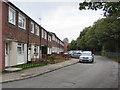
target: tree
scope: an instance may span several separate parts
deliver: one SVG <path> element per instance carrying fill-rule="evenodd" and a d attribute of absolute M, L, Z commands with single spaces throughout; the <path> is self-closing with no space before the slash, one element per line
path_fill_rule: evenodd
<path fill-rule="evenodd" d="M 119 2 L 84 2 L 79 4 L 80 7 L 78 8 L 81 10 L 87 10 L 85 9 L 91 10 L 95 10 L 102 9 L 104 12 L 104 16 L 113 16 L 120 17 L 120 4 L 120 0 L 119 1 Z"/>
<path fill-rule="evenodd" d="M 79 49 L 86 50 L 93 50 L 102 51 L 102 50 L 110 52 L 115 52 L 120 51 L 120 48 L 117 47 L 120 45 L 120 29 L 119 25 L 120 23 L 120 19 L 117 18 L 120 17 L 120 1 L 118 2 L 92 2 L 94 3 L 90 2 L 86 2 L 80 3 L 80 5 L 79 9 L 82 10 L 90 9 L 95 10 L 102 9 L 104 12 L 104 16 L 106 16 L 106 18 L 101 19 L 95 22 L 93 26 L 87 27 L 81 32 L 80 33 L 79 37 L 75 40 L 70 43 L 70 45 L 72 48 L 73 49 L 77 45 Z"/>
<path fill-rule="evenodd" d="M 85 2 L 78 4 L 80 5 L 79 9 L 82 10 L 87 10 L 85 9 L 91 10 L 95 10 L 102 9 L 104 12 L 104 16 L 107 18 L 99 20 L 97 22 L 96 21 L 92 27 L 93 27 L 93 28 L 87 32 L 84 38 L 85 38 L 85 43 L 89 44 L 89 48 L 90 47 L 96 46 L 93 44 L 95 44 L 95 40 L 97 42 L 99 43 L 97 45 L 101 46 L 107 51 L 114 51 L 116 50 L 117 52 L 118 46 L 119 44 L 120 46 L 120 29 L 119 25 L 120 21 L 118 18 L 120 18 L 120 4 L 120 0 L 119 1 L 119 2 Z M 92 33 L 95 29 L 95 33 L 93 35 Z M 119 49 L 118 51 L 120 51 Z M 97 41 L 96 40 L 97 39 Z"/>
<path fill-rule="evenodd" d="M 96 25 L 96 33 L 97 39 L 98 39 L 100 44 L 107 50 L 105 51 L 115 51 L 117 48 L 117 44 L 120 44 L 118 43 L 120 39 L 120 29 L 119 25 L 120 21 L 118 20 L 117 19 L 117 18 L 110 16 L 112 17 L 108 17 L 104 19 L 102 19 L 96 22 L 95 27 Z"/>
<path fill-rule="evenodd" d="M 70 44 L 68 44 L 68 49 L 71 50 L 76 50 L 77 48 L 76 49 L 77 45 L 77 44 L 76 40 L 72 40 Z"/>
<path fill-rule="evenodd" d="M 63 42 L 68 43 L 69 42 L 68 38 L 64 38 L 63 41 Z"/>

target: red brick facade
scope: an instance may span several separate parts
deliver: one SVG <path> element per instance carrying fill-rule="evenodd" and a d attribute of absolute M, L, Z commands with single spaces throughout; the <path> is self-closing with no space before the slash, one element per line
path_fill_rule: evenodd
<path fill-rule="evenodd" d="M 59 47 L 57 48 L 64 49 L 64 47 L 61 43 L 60 45 L 60 42 L 64 43 L 55 35 L 58 41 L 57 42 L 52 40 L 52 33 L 47 31 L 39 25 L 33 20 L 18 8 L 11 3 L 9 2 L 0 2 L 0 62 L 1 60 L 0 65 L 0 69 L 1 69 L 0 71 L 4 71 L 5 67 L 5 43 L 7 39 L 17 42 L 19 42 L 27 44 L 27 45 L 32 44 L 40 46 L 40 50 L 42 45 L 46 45 L 50 48 L 52 48 L 52 46 Z M 9 7 L 13 8 L 16 12 L 16 24 L 14 25 L 8 22 L 9 12 Z M 18 27 L 18 17 L 19 13 L 25 16 L 26 22 L 26 29 L 22 29 Z M 37 35 L 34 34 L 36 33 L 31 33 L 30 28 L 30 23 L 31 21 L 35 23 L 34 28 L 35 29 L 35 25 L 39 26 L 39 36 Z M 42 29 L 44 29 L 47 33 L 47 37 L 46 39 L 42 38 Z M 51 37 L 51 41 L 50 39 Z M 28 46 L 27 47 L 28 49 Z"/>
<path fill-rule="evenodd" d="M 5 49 L 4 51 L 5 46 L 4 43 L 6 42 L 4 42 L 3 29 L 3 19 L 2 21 L 3 15 L 3 7 L 2 9 L 3 4 L 0 0 L 0 71 L 4 71 L 5 67 Z"/>

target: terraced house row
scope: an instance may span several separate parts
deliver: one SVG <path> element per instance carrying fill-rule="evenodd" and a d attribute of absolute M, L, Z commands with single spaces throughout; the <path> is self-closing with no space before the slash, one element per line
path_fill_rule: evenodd
<path fill-rule="evenodd" d="M 59 39 L 54 32 L 49 32 L 42 27 L 27 15 L 18 8 L 13 4 L 10 2 L 0 1 L 0 62 L 0 67 L 1 71 L 4 71 L 6 67 L 11 66 L 13 66 L 23 64 L 28 62 L 35 58 L 43 58 L 41 57 L 47 54 L 57 53 L 64 52 L 64 42 Z"/>

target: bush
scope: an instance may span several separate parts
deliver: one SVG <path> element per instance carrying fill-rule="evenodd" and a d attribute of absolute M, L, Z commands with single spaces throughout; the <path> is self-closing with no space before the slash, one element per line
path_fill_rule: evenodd
<path fill-rule="evenodd" d="M 54 61 L 57 57 L 57 55 L 53 54 L 50 56 L 49 57 L 51 63 L 55 63 L 55 61 Z"/>

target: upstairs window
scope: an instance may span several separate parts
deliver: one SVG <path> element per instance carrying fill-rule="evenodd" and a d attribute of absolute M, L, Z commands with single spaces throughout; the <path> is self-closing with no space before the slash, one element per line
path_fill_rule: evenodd
<path fill-rule="evenodd" d="M 30 26 L 31 33 L 34 33 L 34 23 L 32 22 L 31 21 Z"/>
<path fill-rule="evenodd" d="M 44 33 L 44 39 L 47 39 L 47 34 L 45 30 Z"/>
<path fill-rule="evenodd" d="M 48 35 L 48 41 L 52 42 L 51 41 L 51 36 Z"/>
<path fill-rule="evenodd" d="M 54 42 L 55 40 L 55 36 L 53 34 L 52 39 Z"/>
<path fill-rule="evenodd" d="M 20 14 L 19 13 L 18 25 L 20 28 L 25 29 L 26 27 L 26 21 L 25 17 Z"/>
<path fill-rule="evenodd" d="M 59 40 L 56 42 L 59 43 Z"/>
<path fill-rule="evenodd" d="M 42 38 L 47 39 L 47 32 L 42 29 Z"/>
<path fill-rule="evenodd" d="M 36 30 L 35 34 L 39 36 L 39 26 L 37 25 L 35 25 L 35 30 Z"/>
<path fill-rule="evenodd" d="M 12 25 L 16 25 L 16 11 L 9 7 L 9 15 L 8 19 L 9 23 L 14 24 Z"/>
<path fill-rule="evenodd" d="M 44 38 L 44 30 L 42 28 L 42 38 Z"/>

